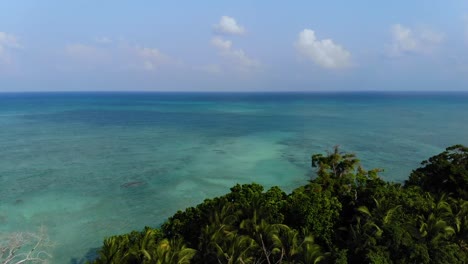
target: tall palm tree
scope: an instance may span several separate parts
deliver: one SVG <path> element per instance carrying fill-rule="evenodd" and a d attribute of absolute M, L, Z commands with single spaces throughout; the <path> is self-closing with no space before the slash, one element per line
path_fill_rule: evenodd
<path fill-rule="evenodd" d="M 128 259 L 130 255 L 128 251 L 129 239 L 127 234 L 122 236 L 116 236 L 105 239 L 102 247 L 99 252 L 99 258 L 94 261 L 94 264 L 116 264 L 124 262 Z"/>
<path fill-rule="evenodd" d="M 237 233 L 236 224 L 239 220 L 239 216 L 240 212 L 235 210 L 233 206 L 229 204 L 225 204 L 220 210 L 215 210 L 209 217 L 209 224 L 205 226 L 202 230 L 200 239 L 199 248 L 201 249 L 205 247 L 211 243 L 227 238 L 231 238 Z"/>
<path fill-rule="evenodd" d="M 311 263 L 315 263 L 313 264 L 319 263 L 326 259 L 326 254 L 323 253 L 320 246 L 319 245 L 315 243 L 313 236 L 309 235 L 304 238 L 301 244 L 302 251 L 300 255 L 301 255 L 301 257 L 299 263 L 305 263 L 303 264 Z"/>
<path fill-rule="evenodd" d="M 155 249 L 153 258 L 143 263 L 148 264 L 190 264 L 191 259 L 193 258 L 196 253 L 196 250 L 186 247 L 182 239 L 173 239 L 169 240 L 167 239 L 163 239 L 157 244 Z"/>
<path fill-rule="evenodd" d="M 221 264 L 231 264 L 240 263 L 244 264 L 251 263 L 256 263 L 256 256 L 258 255 L 259 247 L 257 243 L 251 237 L 244 235 L 236 235 L 231 239 L 222 247 L 216 243 L 215 245 L 218 251 L 217 261 Z"/>
<path fill-rule="evenodd" d="M 458 239 L 467 242 L 468 238 L 468 201 L 462 200 L 463 199 L 459 199 L 457 200 L 452 200 L 452 204 L 455 205 L 455 210 L 453 220 L 456 233 Z"/>
<path fill-rule="evenodd" d="M 442 239 L 446 239 L 456 233 L 456 229 L 449 224 L 450 220 L 453 219 L 453 214 L 452 209 L 449 203 L 448 203 L 445 195 L 441 195 L 437 201 L 431 203 L 430 211 L 426 214 L 420 215 L 418 216 L 419 232 L 420 237 L 429 242 L 435 245 Z"/>

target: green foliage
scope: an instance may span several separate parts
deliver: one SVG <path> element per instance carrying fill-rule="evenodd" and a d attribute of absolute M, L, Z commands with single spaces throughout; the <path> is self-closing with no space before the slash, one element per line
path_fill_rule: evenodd
<path fill-rule="evenodd" d="M 424 162 L 423 167 L 415 170 L 404 185 L 386 182 L 378 177 L 379 169 L 367 171 L 361 167 L 357 158 L 352 154 L 341 153 L 337 147 L 328 155 L 317 154 L 312 156 L 312 167 L 317 168 L 317 176 L 307 184 L 296 189 L 289 196 L 279 188 L 274 187 L 265 192 L 262 186 L 254 183 L 234 186 L 228 194 L 205 201 L 198 205 L 176 213 L 163 224 L 160 230 L 147 227 L 141 232 L 134 232 L 105 239 L 99 258 L 92 263 L 262 263 L 280 263 L 468 263 L 468 205 L 466 188 L 468 179 L 467 169 L 468 149 L 459 144 Z"/>
<path fill-rule="evenodd" d="M 336 146 L 333 152 L 325 156 L 318 154 L 312 155 L 312 167 L 319 167 L 317 172 L 318 178 L 311 181 L 319 184 L 326 190 L 337 196 L 342 196 L 351 194 L 356 183 L 356 171 L 359 161 L 354 154 L 344 154 L 339 152 L 339 148 Z"/>
<path fill-rule="evenodd" d="M 332 241 L 337 223 L 338 222 L 342 206 L 337 197 L 332 196 L 329 192 L 319 192 L 317 186 L 307 185 L 294 190 L 287 198 L 287 202 L 285 208 L 285 216 L 286 214 L 285 224 L 299 230 L 305 230 L 315 235 L 318 241 L 328 246 L 329 250 L 331 248 L 333 241 Z"/>
<path fill-rule="evenodd" d="M 408 186 L 419 186 L 424 190 L 433 193 L 445 193 L 456 198 L 461 198 L 468 201 L 468 189 L 465 187 L 468 186 L 468 147 L 461 145 L 455 145 L 448 148 L 443 152 L 426 160 L 421 163 L 424 167 L 414 170 L 405 184 Z"/>
<path fill-rule="evenodd" d="M 211 200 L 207 199 L 203 203 L 196 206 L 188 208 L 184 211 L 179 211 L 173 216 L 169 218 L 167 222 L 162 225 L 162 229 L 166 237 L 182 237 L 190 247 L 196 247 L 198 244 L 200 232 L 208 223 L 209 217 L 213 211 L 221 210 L 225 204 L 229 204 L 234 211 L 241 211 L 245 219 L 253 216 L 254 211 L 260 214 L 262 218 L 271 223 L 281 223 L 284 218 L 282 212 L 282 208 L 285 201 L 286 194 L 277 187 L 272 188 L 266 192 L 263 192 L 263 186 L 254 183 L 252 184 L 237 185 L 231 188 L 231 192 L 223 196 Z"/>
<path fill-rule="evenodd" d="M 104 244 L 99 253 L 99 258 L 92 263 L 97 264 L 126 263 L 157 264 L 167 264 L 171 263 L 184 264 L 188 264 L 195 254 L 196 251 L 185 246 L 182 240 L 170 240 L 163 238 L 161 230 L 145 227 L 144 231 L 140 232 L 133 231 L 132 233 L 111 237 L 104 240 Z"/>

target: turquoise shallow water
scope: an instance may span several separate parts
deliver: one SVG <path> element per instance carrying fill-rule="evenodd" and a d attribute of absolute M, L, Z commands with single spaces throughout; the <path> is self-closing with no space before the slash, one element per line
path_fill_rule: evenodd
<path fill-rule="evenodd" d="M 335 145 L 340 145 L 343 150 L 356 153 L 366 168 L 384 168 L 383 178 L 393 181 L 402 181 L 423 160 L 442 151 L 447 146 L 459 143 L 468 145 L 468 93 L 273 93 L 269 94 L 241 93 L 48 93 L 37 94 L 22 93 L 18 94 L 0 94 L 0 232 L 10 232 L 34 230 L 44 225 L 55 243 L 53 263 L 81 263 L 92 249 L 100 246 L 104 237 L 150 226 L 157 226 L 176 211 L 200 202 L 204 199 L 225 193 L 236 183 L 258 182 L 268 187 L 279 184 L 286 192 L 305 183 L 314 174 L 310 167 L 310 154 L 330 150 Z"/>

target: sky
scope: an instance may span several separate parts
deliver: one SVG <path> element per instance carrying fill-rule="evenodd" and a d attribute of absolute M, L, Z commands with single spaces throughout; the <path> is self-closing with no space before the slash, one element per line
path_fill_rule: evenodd
<path fill-rule="evenodd" d="M 459 0 L 365 1 L 176 1 L 97 1 L 93 0 L 71 1 L 0 0 L 0 92 L 45 91 L 369 91 L 468 91 L 468 1 Z"/>

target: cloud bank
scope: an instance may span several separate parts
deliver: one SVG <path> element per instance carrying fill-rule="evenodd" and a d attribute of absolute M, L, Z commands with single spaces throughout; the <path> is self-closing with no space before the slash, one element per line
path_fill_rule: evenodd
<path fill-rule="evenodd" d="M 325 39 L 319 40 L 316 36 L 314 31 L 310 29 L 305 29 L 300 32 L 297 40 L 295 46 L 298 52 L 306 58 L 312 61 L 316 64 L 324 68 L 329 69 L 336 69 L 343 68 L 347 67 L 351 65 L 351 53 L 330 39 Z"/>
<path fill-rule="evenodd" d="M 224 40 L 223 38 L 217 36 L 212 38 L 211 43 L 218 51 L 221 56 L 227 58 L 232 63 L 242 70 L 246 70 L 260 67 L 260 61 L 253 59 L 246 55 L 242 49 L 234 49 L 232 46 L 232 42 L 228 40 Z"/>
<path fill-rule="evenodd" d="M 213 27 L 214 32 L 218 34 L 237 35 L 242 35 L 245 33 L 245 29 L 242 26 L 238 25 L 235 19 L 231 17 L 227 16 L 222 16 L 218 24 L 215 24 Z"/>
<path fill-rule="evenodd" d="M 0 32 L 0 63 L 4 64 L 8 64 L 12 63 L 13 57 L 12 59 L 11 51 L 14 49 L 20 48 L 21 47 L 18 42 L 16 36 L 9 34 L 5 32 Z"/>
<path fill-rule="evenodd" d="M 100 46 L 77 43 L 68 45 L 64 49 L 64 51 L 67 56 L 75 65 L 75 66 L 94 69 L 95 68 L 109 69 L 113 70 L 118 69 L 126 70 L 131 69 L 136 70 L 153 71 L 158 69 L 163 65 L 170 64 L 174 61 L 171 58 L 155 48 L 146 47 L 135 45 L 129 45 L 125 43 L 121 43 L 104 47 Z"/>
<path fill-rule="evenodd" d="M 214 24 L 214 30 L 215 36 L 211 40 L 211 44 L 218 50 L 218 54 L 222 57 L 226 59 L 234 67 L 243 71 L 247 71 L 261 67 L 260 66 L 260 62 L 257 60 L 250 57 L 241 49 L 237 49 L 233 48 L 233 44 L 231 40 L 224 39 L 221 35 L 242 35 L 245 33 L 245 29 L 237 24 L 236 20 L 234 18 L 226 16 L 222 16 L 218 24 Z M 217 71 L 219 73 L 219 66 Z"/>
<path fill-rule="evenodd" d="M 170 61 L 169 57 L 162 53 L 157 49 L 153 48 L 139 47 L 134 47 L 133 50 L 136 54 L 142 61 L 143 65 L 143 68 L 150 71 L 154 70 L 161 65 L 167 63 L 171 62 Z"/>
<path fill-rule="evenodd" d="M 405 26 L 400 24 L 396 24 L 391 27 L 392 42 L 389 51 L 389 55 L 394 56 L 399 56 L 410 53 L 429 53 L 438 45 L 443 41 L 443 34 L 431 31 L 427 29 L 417 31 Z"/>

